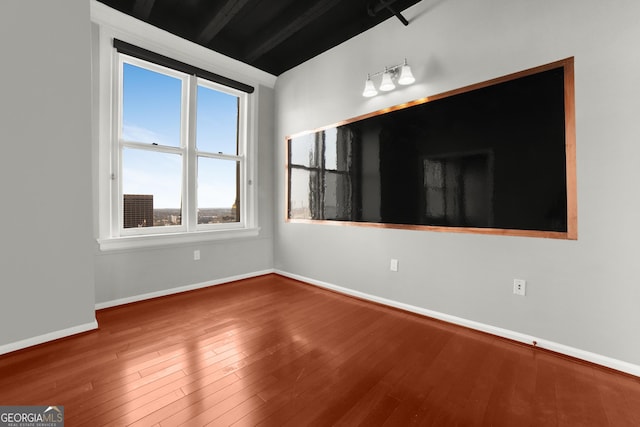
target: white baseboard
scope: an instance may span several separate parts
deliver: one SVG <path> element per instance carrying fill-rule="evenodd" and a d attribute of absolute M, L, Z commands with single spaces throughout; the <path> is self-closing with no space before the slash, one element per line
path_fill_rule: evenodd
<path fill-rule="evenodd" d="M 134 296 L 98 303 L 96 303 L 95 308 L 97 310 L 121 305 L 174 294 L 218 285 L 268 274 L 276 272 L 272 269 L 265 270 L 209 281 L 158 291 Z"/>
<path fill-rule="evenodd" d="M 29 347 L 62 338 L 99 328 L 96 319 L 95 321 L 84 324 L 52 332 L 38 336 L 15 342 L 0 346 L 0 355 L 23 349 Z"/>
<path fill-rule="evenodd" d="M 144 300 L 188 291 L 250 278 L 268 274 L 276 272 L 272 269 L 260 271 L 194 284 L 183 286 L 150 293 L 95 304 L 96 310 Z M 99 328 L 95 319 L 93 322 L 53 332 L 0 346 L 0 355 L 23 349 L 29 347 L 84 332 Z"/>
<path fill-rule="evenodd" d="M 515 341 L 532 345 L 555 352 L 640 377 L 640 366 L 623 361 L 540 338 L 498 327 L 411 305 L 384 298 L 313 279 L 279 270 L 274 273 L 287 277 L 344 294 L 411 312 L 450 323 L 466 327 Z"/>
<path fill-rule="evenodd" d="M 273 273 L 348 295 L 440 320 L 516 341 L 532 345 L 552 351 L 640 377 L 640 366 L 613 358 L 510 330 L 407 304 L 346 288 L 310 278 L 275 269 L 266 270 L 240 275 L 134 296 L 95 304 L 96 310 L 178 293 L 236 281 Z M 96 320 L 92 322 L 53 332 L 12 343 L 0 346 L 0 355 L 99 328 Z"/>

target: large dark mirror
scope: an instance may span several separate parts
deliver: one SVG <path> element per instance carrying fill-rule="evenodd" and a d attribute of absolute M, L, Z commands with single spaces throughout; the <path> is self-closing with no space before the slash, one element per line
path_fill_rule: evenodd
<path fill-rule="evenodd" d="M 288 155 L 288 221 L 328 221 L 352 224 L 566 238 L 577 238 L 575 206 L 575 144 L 573 90 L 573 58 L 389 109 L 350 120 L 343 124 L 287 138 Z"/>

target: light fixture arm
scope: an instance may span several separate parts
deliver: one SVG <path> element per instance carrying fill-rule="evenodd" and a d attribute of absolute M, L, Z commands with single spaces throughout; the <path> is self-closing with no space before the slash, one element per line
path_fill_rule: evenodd
<path fill-rule="evenodd" d="M 407 63 L 406 58 L 403 63 L 395 65 L 389 66 L 385 66 L 384 70 L 372 73 L 368 73 L 368 78 L 376 77 L 388 72 L 390 73 L 395 77 L 398 72 L 399 69 L 404 66 L 408 64 Z"/>

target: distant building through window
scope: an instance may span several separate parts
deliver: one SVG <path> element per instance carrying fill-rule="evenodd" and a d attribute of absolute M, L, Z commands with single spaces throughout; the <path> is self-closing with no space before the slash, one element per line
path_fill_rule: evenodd
<path fill-rule="evenodd" d="M 145 227 L 150 227 L 154 225 L 153 195 L 124 194 L 124 207 L 123 224 L 124 228 Z"/>

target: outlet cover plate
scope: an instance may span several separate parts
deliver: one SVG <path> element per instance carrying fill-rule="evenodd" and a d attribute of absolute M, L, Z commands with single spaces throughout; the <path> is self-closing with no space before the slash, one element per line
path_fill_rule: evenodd
<path fill-rule="evenodd" d="M 513 282 L 513 293 L 517 295 L 524 296 L 526 295 L 526 281 L 522 279 L 514 279 Z"/>

